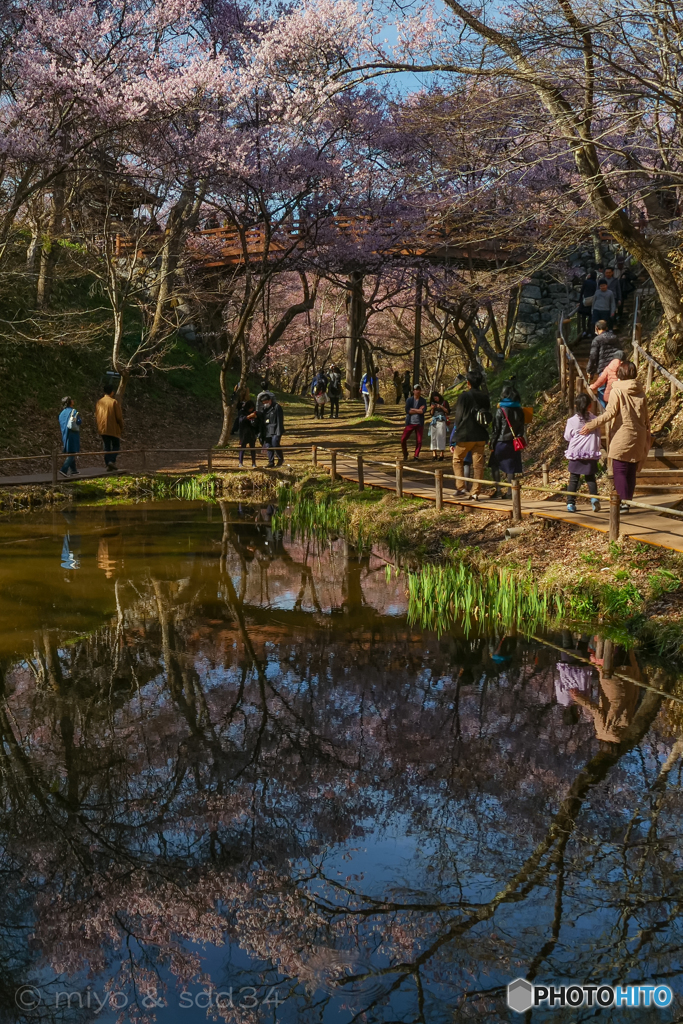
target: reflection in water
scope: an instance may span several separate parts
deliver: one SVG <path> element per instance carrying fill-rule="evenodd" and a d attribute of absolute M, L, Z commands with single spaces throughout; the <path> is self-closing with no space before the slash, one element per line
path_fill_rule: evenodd
<path fill-rule="evenodd" d="M 358 556 L 342 541 L 321 545 L 274 535 L 268 513 L 224 504 L 211 521 L 202 507 L 177 503 L 107 512 L 77 512 L 80 569 L 66 578 L 55 561 L 64 537 L 63 521 L 31 520 L 30 553 L 4 547 L 0 597 L 2 784 L 1 834 L 3 879 L 0 996 L 8 1009 L 22 983 L 42 989 L 42 1019 L 79 1017 L 53 1004 L 59 991 L 115 992 L 126 1020 L 141 1012 L 162 1022 L 206 1020 L 207 1008 L 227 1021 L 281 1020 L 286 1022 L 508 1020 L 504 989 L 512 977 L 593 982 L 665 980 L 677 989 L 680 942 L 679 745 L 669 735 L 660 695 L 637 685 L 641 678 L 666 691 L 675 681 L 662 666 L 638 666 L 635 657 L 590 637 L 564 637 L 565 654 L 520 636 L 466 637 L 456 630 L 440 638 L 408 625 L 402 579 L 387 582 L 381 552 Z M 85 1018 L 114 1021 L 118 1013 L 108 1004 Z"/>

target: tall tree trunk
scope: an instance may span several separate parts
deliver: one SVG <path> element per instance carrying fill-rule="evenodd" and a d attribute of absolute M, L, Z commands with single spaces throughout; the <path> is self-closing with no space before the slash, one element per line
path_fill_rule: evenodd
<path fill-rule="evenodd" d="M 178 201 L 169 213 L 163 242 L 154 316 L 149 333 L 149 341 L 154 343 L 164 331 L 168 304 L 173 292 L 180 258 L 183 237 L 186 231 L 197 225 L 204 190 L 201 186 L 198 193 L 195 182 L 185 187 Z"/>
<path fill-rule="evenodd" d="M 360 397 L 360 376 L 357 372 L 358 366 L 362 366 L 361 340 L 365 323 L 365 305 L 363 293 L 363 274 L 359 271 L 353 271 L 349 277 L 347 287 L 347 329 L 346 352 L 346 384 L 351 400 Z"/>
<path fill-rule="evenodd" d="M 240 377 L 236 389 L 232 392 L 228 393 L 227 372 L 237 344 L 233 343 L 221 362 L 220 379 L 221 398 L 223 414 L 223 420 L 221 432 L 218 443 L 218 447 L 224 447 L 228 444 L 237 415 L 239 403 L 245 401 L 248 393 L 247 383 L 248 369 L 248 354 L 246 338 L 244 334 L 240 340 L 240 356 L 241 360 Z"/>
<path fill-rule="evenodd" d="M 46 235 L 41 252 L 40 265 L 37 287 L 36 306 L 41 309 L 49 305 L 54 279 L 54 270 L 59 250 L 56 244 L 57 239 L 62 230 L 64 213 L 65 197 L 65 177 L 63 172 L 55 178 L 52 195 L 50 213 Z"/>

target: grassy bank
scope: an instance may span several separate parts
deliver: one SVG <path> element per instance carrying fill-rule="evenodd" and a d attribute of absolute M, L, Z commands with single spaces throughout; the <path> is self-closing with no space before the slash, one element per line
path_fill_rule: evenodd
<path fill-rule="evenodd" d="M 602 535 L 548 521 L 528 521 L 521 536 L 505 540 L 509 516 L 473 508 L 462 511 L 447 507 L 438 513 L 433 504 L 412 499 L 398 499 L 390 492 L 368 489 L 362 492 L 344 482 L 331 483 L 328 476 L 308 475 L 279 491 L 279 525 L 305 534 L 342 534 L 361 549 L 375 543 L 383 546 L 397 570 L 408 573 L 412 617 L 428 627 L 444 628 L 455 619 L 474 615 L 477 608 L 486 610 L 504 627 L 514 620 L 531 631 L 549 620 L 614 625 L 646 642 L 659 652 L 683 653 L 683 555 L 626 540 L 610 546 Z"/>

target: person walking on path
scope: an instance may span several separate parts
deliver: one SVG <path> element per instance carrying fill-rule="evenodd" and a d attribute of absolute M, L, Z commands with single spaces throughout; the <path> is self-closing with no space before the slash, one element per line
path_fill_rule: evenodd
<path fill-rule="evenodd" d="M 330 369 L 327 391 L 330 403 L 330 407 L 329 418 L 339 418 L 339 404 L 342 391 L 341 371 L 337 365 L 334 363 Z"/>
<path fill-rule="evenodd" d="M 600 438 L 599 434 L 592 433 L 585 435 L 581 433 L 583 427 L 595 418 L 590 411 L 591 398 L 588 394 L 583 393 L 577 396 L 575 403 L 575 415 L 568 419 L 564 433 L 564 439 L 569 443 L 565 455 L 568 461 L 569 476 L 568 491 L 576 495 L 582 475 L 586 482 L 591 499 L 593 512 L 600 512 L 600 505 L 596 477 L 597 466 L 601 453 Z M 567 512 L 576 513 L 576 502 L 574 497 L 567 499 Z"/>
<path fill-rule="evenodd" d="M 366 371 L 361 380 L 361 392 L 365 406 L 365 412 L 367 416 L 369 405 L 371 392 L 377 385 L 377 376 L 372 376 Z"/>
<path fill-rule="evenodd" d="M 615 276 L 614 269 L 610 267 L 605 270 L 605 279 L 607 280 L 608 290 L 614 294 L 616 306 L 615 318 L 619 316 L 622 310 L 623 300 L 622 288 L 621 287 L 620 280 Z"/>
<path fill-rule="evenodd" d="M 403 383 L 401 379 L 400 375 L 397 370 L 394 370 L 393 375 L 393 386 L 396 393 L 396 403 L 399 407 L 400 401 L 403 395 Z M 408 398 L 408 394 L 404 396 Z"/>
<path fill-rule="evenodd" d="M 321 384 L 326 392 L 329 378 L 322 370 L 316 372 L 313 378 L 310 391 L 312 396 L 314 395 L 317 387 Z"/>
<path fill-rule="evenodd" d="M 456 495 L 467 496 L 478 501 L 481 488 L 481 480 L 484 474 L 484 451 L 489 438 L 489 425 L 491 418 L 490 398 L 482 391 L 483 379 L 479 371 L 474 370 L 468 372 L 466 376 L 468 387 L 458 398 L 453 412 L 454 424 L 450 439 L 451 450 L 453 454 L 453 470 L 455 477 Z M 470 493 L 464 486 L 464 464 L 467 453 L 471 453 L 474 480 Z"/>
<path fill-rule="evenodd" d="M 616 301 L 614 292 L 609 290 L 607 281 L 604 277 L 599 280 L 598 289 L 594 296 L 591 310 L 592 322 L 596 328 L 598 321 L 605 320 L 610 330 L 613 325 L 616 312 Z"/>
<path fill-rule="evenodd" d="M 97 430 L 101 437 L 105 453 L 104 459 L 107 472 L 117 471 L 116 463 L 117 455 L 120 449 L 120 441 L 124 425 L 121 407 L 118 401 L 113 397 L 114 387 L 110 384 L 106 384 L 103 389 L 103 397 L 97 402 L 95 411 Z"/>
<path fill-rule="evenodd" d="M 247 447 L 251 448 L 251 456 L 252 468 L 256 468 L 256 456 L 255 445 L 260 432 L 260 417 L 257 411 L 256 405 L 253 400 L 249 399 L 243 405 L 240 411 L 238 419 L 239 449 L 239 466 L 243 467 L 243 458 Z"/>
<path fill-rule="evenodd" d="M 261 416 L 260 433 L 262 444 L 268 452 L 268 463 L 270 467 L 282 465 L 284 460 L 281 448 L 281 440 L 284 433 L 284 416 L 282 407 L 277 403 L 274 396 L 270 391 L 263 396 L 263 412 Z"/>
<path fill-rule="evenodd" d="M 593 300 L 597 289 L 596 272 L 591 270 L 582 284 L 579 300 L 578 314 L 580 334 L 580 338 L 589 337 L 589 325 L 591 322 L 591 313 Z"/>
<path fill-rule="evenodd" d="M 402 392 L 404 401 L 407 401 L 410 395 L 411 391 L 411 376 L 409 371 L 405 371 L 402 384 Z"/>
<path fill-rule="evenodd" d="M 413 396 L 407 399 L 405 405 L 406 416 L 404 429 L 401 439 L 401 445 L 404 461 L 408 460 L 407 441 L 408 437 L 414 432 L 416 438 L 414 456 L 415 460 L 419 459 L 423 439 L 424 419 L 427 408 L 426 400 L 421 395 L 421 388 L 417 383 L 413 389 Z"/>
<path fill-rule="evenodd" d="M 620 350 L 616 352 L 614 357 L 606 366 L 591 387 L 596 393 L 598 401 L 604 410 L 608 403 L 612 387 L 617 378 L 617 372 L 619 367 L 625 359 L 624 352 Z"/>
<path fill-rule="evenodd" d="M 263 398 L 265 395 L 270 393 L 268 387 L 267 380 L 262 380 L 260 384 L 260 390 L 256 398 L 256 410 L 259 415 L 262 413 L 263 409 L 262 404 Z"/>
<path fill-rule="evenodd" d="M 82 422 L 81 416 L 74 407 L 72 398 L 67 396 L 62 399 L 62 410 L 58 417 L 63 443 L 63 451 L 67 456 L 60 470 L 60 475 L 65 478 L 70 474 L 74 476 L 80 475 L 77 468 L 75 455 L 80 451 L 80 429 Z"/>
<path fill-rule="evenodd" d="M 622 362 L 617 372 L 617 379 L 613 385 L 606 411 L 585 424 L 579 432 L 584 436 L 601 428 L 603 424 L 612 423 L 611 437 L 608 454 L 612 462 L 614 486 L 622 501 L 621 512 L 628 513 L 629 506 L 623 503 L 632 500 L 635 488 L 637 473 L 647 457 L 651 444 L 651 427 L 647 400 L 641 384 L 637 379 L 637 369 L 632 361 Z"/>
<path fill-rule="evenodd" d="M 500 486 L 501 474 L 504 472 L 510 484 L 514 476 L 522 474 L 523 468 L 520 441 L 524 444 L 525 419 L 519 394 L 513 384 L 507 384 L 502 389 L 500 403 L 493 419 L 490 443 L 492 451 L 489 463 L 496 483 L 495 497 L 510 497 L 510 492 L 503 496 Z"/>
<path fill-rule="evenodd" d="M 314 417 L 318 419 L 324 419 L 325 405 L 327 401 L 327 394 L 324 383 L 321 381 L 315 384 L 313 392 L 314 408 Z"/>
<path fill-rule="evenodd" d="M 588 375 L 601 374 L 608 364 L 622 352 L 622 345 L 614 332 L 608 329 L 608 323 L 604 320 L 598 320 L 595 325 L 596 334 L 591 345 L 587 367 Z"/>
<path fill-rule="evenodd" d="M 446 447 L 448 418 L 450 414 L 450 405 L 439 392 L 433 391 L 430 397 L 430 411 L 431 419 L 429 431 L 433 460 L 439 459 L 443 460 Z"/>

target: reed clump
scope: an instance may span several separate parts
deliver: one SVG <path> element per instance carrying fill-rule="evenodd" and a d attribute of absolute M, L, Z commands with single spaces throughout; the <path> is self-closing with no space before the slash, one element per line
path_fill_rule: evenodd
<path fill-rule="evenodd" d="M 282 530 L 289 528 L 293 534 L 303 537 L 320 536 L 345 533 L 349 520 L 346 506 L 334 500 L 332 494 L 328 493 L 316 498 L 301 494 L 288 485 L 280 486 L 278 494 L 278 506 L 273 519 L 274 528 Z"/>
<path fill-rule="evenodd" d="M 409 572 L 407 576 L 409 599 L 408 617 L 411 623 L 442 633 L 458 620 L 467 632 L 488 627 L 508 629 L 518 627 L 529 633 L 546 628 L 552 623 L 570 617 L 572 612 L 571 601 L 557 592 L 542 590 L 533 580 L 529 572 L 521 574 L 505 567 L 478 569 L 462 561 L 458 565 L 444 566 L 426 565 L 417 572 Z"/>

